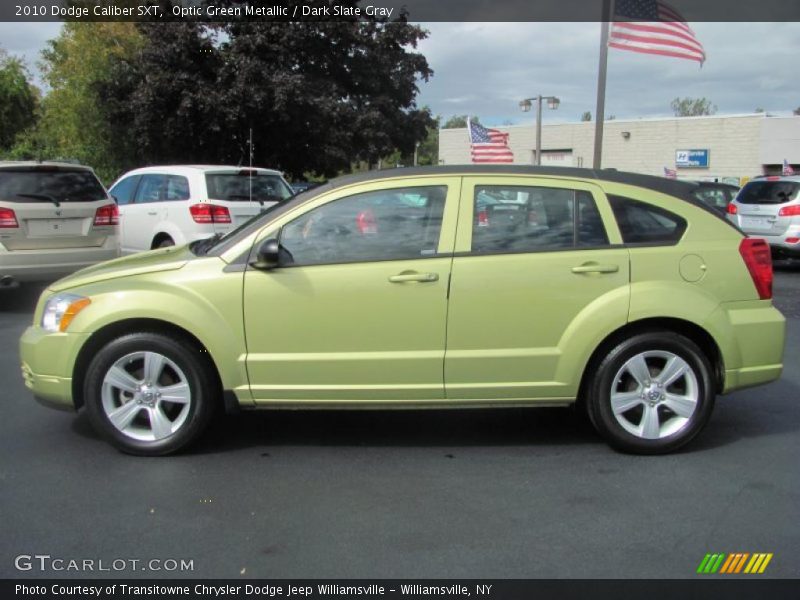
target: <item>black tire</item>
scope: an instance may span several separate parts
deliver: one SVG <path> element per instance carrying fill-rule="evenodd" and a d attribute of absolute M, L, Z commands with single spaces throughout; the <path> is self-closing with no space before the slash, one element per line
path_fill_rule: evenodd
<path fill-rule="evenodd" d="M 714 406 L 715 390 L 712 375 L 713 371 L 709 360 L 696 344 L 684 336 L 672 332 L 654 331 L 639 334 L 618 343 L 605 354 L 590 377 L 588 387 L 587 408 L 592 422 L 599 433 L 612 447 L 620 451 L 638 454 L 662 454 L 674 451 L 692 440 L 708 422 Z M 660 360 L 665 366 L 670 356 L 676 356 L 683 360 L 688 368 L 675 383 L 665 386 L 658 386 Z M 690 415 L 680 415 L 672 411 L 665 396 L 653 398 L 660 392 L 693 398 L 694 408 Z M 647 368 L 647 386 L 642 386 L 625 365 L 635 358 L 642 357 Z M 616 393 L 632 394 L 631 402 L 622 402 L 620 406 L 635 402 L 640 404 L 615 415 L 611 400 L 612 386 Z M 654 409 L 658 437 L 645 438 L 645 411 L 651 416 Z M 628 429 L 641 428 L 638 434 Z M 640 421 L 636 422 L 637 413 L 641 414 Z"/>
<path fill-rule="evenodd" d="M 159 243 L 154 246 L 154 248 L 162 248 L 171 247 L 175 245 L 175 243 L 173 239 L 169 237 L 165 237 L 167 238 L 162 239 Z"/>
<path fill-rule="evenodd" d="M 126 335 L 113 340 L 99 350 L 89 365 L 84 384 L 84 401 L 91 423 L 100 434 L 121 451 L 140 456 L 160 456 L 177 452 L 196 440 L 207 427 L 219 403 L 219 384 L 213 367 L 204 353 L 184 339 L 149 332 L 140 332 Z M 130 424 L 144 424 L 140 429 L 126 434 L 112 423 L 104 406 L 104 380 L 111 367 L 125 357 L 145 355 L 166 357 L 158 386 L 184 382 L 174 373 L 182 374 L 189 389 L 188 407 L 184 412 L 183 403 L 162 403 L 151 396 L 147 399 L 155 404 L 134 408 L 129 412 L 137 412 Z M 167 415 L 165 422 L 176 429 L 162 438 L 155 437 L 155 427 L 150 417 L 158 409 L 160 415 Z M 123 399 L 124 391 L 106 389 L 106 402 L 117 402 L 117 408 L 144 396 L 131 394 L 131 399 Z M 134 358 L 129 361 L 131 373 L 135 373 L 139 363 L 144 374 L 144 358 Z M 145 435 L 149 425 L 155 439 L 136 439 L 137 435 Z M 171 421 L 169 414 L 179 415 Z M 170 362 L 179 370 L 174 370 Z"/>

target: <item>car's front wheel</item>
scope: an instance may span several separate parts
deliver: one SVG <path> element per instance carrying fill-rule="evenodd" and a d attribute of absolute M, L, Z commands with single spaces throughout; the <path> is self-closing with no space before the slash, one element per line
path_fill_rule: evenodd
<path fill-rule="evenodd" d="M 164 455 L 178 451 L 197 438 L 207 426 L 215 406 L 218 386 L 199 350 L 181 340 L 159 334 L 142 332 L 122 336 L 106 344 L 96 355 L 89 365 L 85 382 L 84 395 L 85 403 L 92 425 L 113 444 L 122 451 L 138 455 Z"/>
<path fill-rule="evenodd" d="M 593 424 L 611 446 L 620 450 L 640 454 L 659 454 L 672 451 L 686 444 L 699 433 L 711 416 L 715 396 L 710 361 L 696 344 L 684 336 L 675 333 L 658 331 L 639 334 L 616 344 L 600 362 L 591 378 L 587 405 Z"/>

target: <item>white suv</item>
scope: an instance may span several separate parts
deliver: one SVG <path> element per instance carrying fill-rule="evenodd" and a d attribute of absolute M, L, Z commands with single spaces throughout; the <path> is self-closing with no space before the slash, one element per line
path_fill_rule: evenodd
<path fill-rule="evenodd" d="M 800 176 L 767 176 L 753 179 L 740 190 L 736 197 L 728 206 L 728 218 L 747 234 L 765 239 L 771 247 L 774 258 L 791 258 L 800 259 Z"/>
<path fill-rule="evenodd" d="M 90 265 L 119 256 L 118 223 L 117 207 L 109 196 L 91 168 L 74 164 L 51 162 L 0 162 L 0 287 L 14 287 L 20 282 L 53 280 Z"/>
<path fill-rule="evenodd" d="M 186 243 L 226 233 L 267 208 L 292 196 L 292 190 L 279 171 L 260 168 L 197 165 L 193 166 L 156 166 L 137 169 L 126 173 L 116 181 L 109 191 L 119 205 L 122 253 L 130 253 Z"/>

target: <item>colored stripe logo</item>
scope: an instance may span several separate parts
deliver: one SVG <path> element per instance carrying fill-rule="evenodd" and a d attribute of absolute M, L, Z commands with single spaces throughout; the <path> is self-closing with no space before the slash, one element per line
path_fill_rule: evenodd
<path fill-rule="evenodd" d="M 718 573 L 723 574 L 759 574 L 764 573 L 773 556 L 773 553 L 733 553 L 729 554 L 721 553 L 710 553 L 705 555 L 697 569 L 697 574 L 714 574 Z"/>

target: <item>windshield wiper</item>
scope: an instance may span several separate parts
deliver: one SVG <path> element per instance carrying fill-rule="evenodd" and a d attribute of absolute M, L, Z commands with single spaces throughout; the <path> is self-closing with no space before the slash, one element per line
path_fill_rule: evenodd
<path fill-rule="evenodd" d="M 53 203 L 56 207 L 60 207 L 60 202 L 53 196 L 48 194 L 28 193 L 17 193 L 16 196 L 41 200 L 45 200 Z"/>
<path fill-rule="evenodd" d="M 195 242 L 191 247 L 192 251 L 197 255 L 204 255 L 222 238 L 223 234 L 221 233 L 216 233 L 208 238 Z"/>
<path fill-rule="evenodd" d="M 228 197 L 229 200 L 238 199 L 245 199 L 250 201 L 255 200 L 263 207 L 264 200 L 259 197 L 252 197 L 246 194 L 229 194 Z"/>

